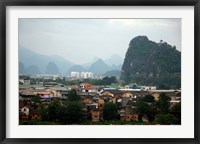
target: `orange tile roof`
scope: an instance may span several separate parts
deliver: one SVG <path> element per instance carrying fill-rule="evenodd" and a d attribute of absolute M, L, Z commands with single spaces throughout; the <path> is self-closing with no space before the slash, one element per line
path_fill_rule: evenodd
<path fill-rule="evenodd" d="M 43 91 L 45 92 L 32 92 L 35 94 L 40 94 L 47 95 L 51 93 L 49 92 Z"/>

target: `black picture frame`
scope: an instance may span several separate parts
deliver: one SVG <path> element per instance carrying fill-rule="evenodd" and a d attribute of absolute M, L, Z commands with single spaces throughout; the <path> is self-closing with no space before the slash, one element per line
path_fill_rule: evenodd
<path fill-rule="evenodd" d="M 39 143 L 49 144 L 54 143 L 61 143 L 76 144 L 81 143 L 94 144 L 92 143 L 101 144 L 109 144 L 113 143 L 118 144 L 147 144 L 145 143 L 152 144 L 200 144 L 200 126 L 199 122 L 200 118 L 200 107 L 199 102 L 200 104 L 199 91 L 199 83 L 200 79 L 199 75 L 200 69 L 199 65 L 200 55 L 200 50 L 199 52 L 200 44 L 200 0 L 0 0 L 0 45 L 1 43 L 0 52 L 0 112 L 0 142 L 8 144 Z M 111 138 L 107 139 L 103 138 L 91 138 L 93 139 L 87 138 L 85 139 L 81 138 L 70 138 L 64 139 L 66 138 L 58 139 L 52 138 L 54 139 L 40 138 L 32 139 L 22 138 L 18 139 L 14 138 L 7 138 L 6 135 L 6 7 L 8 6 L 194 6 L 194 18 L 195 20 L 194 25 L 195 31 L 194 29 L 195 35 L 194 34 L 195 48 L 194 60 L 195 68 L 195 79 L 194 86 L 195 93 L 194 100 L 195 98 L 194 110 L 195 114 L 194 115 L 194 123 L 195 125 L 194 138 L 162 138 L 142 138 L 144 139 L 139 138 L 117 139 Z"/>

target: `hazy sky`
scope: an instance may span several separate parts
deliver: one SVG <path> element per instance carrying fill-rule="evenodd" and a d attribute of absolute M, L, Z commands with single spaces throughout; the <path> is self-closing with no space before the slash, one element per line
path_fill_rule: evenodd
<path fill-rule="evenodd" d="M 181 51 L 181 19 L 19 19 L 19 45 L 23 47 L 31 50 L 38 53 L 48 55 L 58 55 L 63 57 L 68 60 L 77 64 L 81 64 L 86 63 L 90 61 L 95 57 L 106 59 L 110 57 L 111 55 L 116 54 L 120 56 L 124 59 L 130 40 L 135 37 L 141 35 L 146 35 L 151 41 L 159 42 L 161 39 L 171 45 L 175 45 L 177 49 Z"/>

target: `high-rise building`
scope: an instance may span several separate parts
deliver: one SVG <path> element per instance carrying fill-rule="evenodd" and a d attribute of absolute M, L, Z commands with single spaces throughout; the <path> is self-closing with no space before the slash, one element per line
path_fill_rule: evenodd
<path fill-rule="evenodd" d="M 79 72 L 71 72 L 71 77 L 75 78 L 79 78 L 80 76 Z"/>

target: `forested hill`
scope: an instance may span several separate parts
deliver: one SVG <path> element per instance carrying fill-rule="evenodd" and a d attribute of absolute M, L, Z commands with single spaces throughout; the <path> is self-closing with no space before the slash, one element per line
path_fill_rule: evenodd
<path fill-rule="evenodd" d="M 124 61 L 122 68 L 121 76 L 121 80 L 125 82 L 126 83 L 134 82 L 138 84 L 149 85 L 156 85 L 159 89 L 166 88 L 180 88 L 181 86 L 181 52 L 177 50 L 175 46 L 172 46 L 162 41 L 162 40 L 158 43 L 151 41 L 145 36 L 140 36 L 133 38 L 130 42 Z"/>

